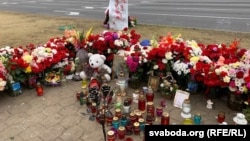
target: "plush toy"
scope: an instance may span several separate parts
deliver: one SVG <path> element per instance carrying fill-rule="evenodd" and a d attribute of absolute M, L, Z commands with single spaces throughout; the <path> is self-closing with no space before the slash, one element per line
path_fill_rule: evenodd
<path fill-rule="evenodd" d="M 88 72 L 88 69 L 90 73 L 92 71 L 88 65 L 88 61 L 89 57 L 88 56 L 88 52 L 84 49 L 79 49 L 76 54 L 76 57 L 74 61 L 76 62 L 74 62 L 75 64 L 75 72 L 73 76 L 72 80 L 79 81 L 83 80 L 82 79 L 80 76 L 80 72 L 83 71 L 83 68 L 85 72 Z"/>
<path fill-rule="evenodd" d="M 91 72 L 90 70 L 87 66 L 87 68 L 85 67 L 80 73 L 80 77 L 83 79 L 89 79 L 93 77 L 98 79 L 103 80 L 103 77 L 106 81 L 110 81 L 111 80 L 111 76 L 110 75 L 112 71 L 110 67 L 109 66 L 105 64 L 106 57 L 103 55 L 97 53 L 97 54 L 88 53 L 89 61 L 88 60 L 88 65 L 91 69 Z"/>

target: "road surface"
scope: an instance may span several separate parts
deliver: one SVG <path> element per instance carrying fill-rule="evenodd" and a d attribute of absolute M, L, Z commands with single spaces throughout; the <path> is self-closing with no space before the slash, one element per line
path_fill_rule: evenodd
<path fill-rule="evenodd" d="M 196 28 L 219 30 L 229 31 L 244 32 L 250 32 L 250 0 L 181 0 L 128 0 L 129 6 L 129 15 L 137 17 L 139 23 L 143 24 L 158 25 L 164 25 L 181 27 Z M 104 12 L 107 6 L 108 6 L 109 0 L 0 0 L 0 10 L 16 11 L 21 12 L 36 13 L 48 15 L 72 16 L 76 17 L 96 19 L 103 21 L 104 17 Z"/>

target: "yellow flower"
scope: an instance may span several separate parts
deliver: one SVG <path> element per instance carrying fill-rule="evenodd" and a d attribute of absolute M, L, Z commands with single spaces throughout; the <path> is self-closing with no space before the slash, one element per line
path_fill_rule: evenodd
<path fill-rule="evenodd" d="M 32 71 L 31 66 L 29 66 L 25 68 L 25 73 L 31 73 Z"/>
<path fill-rule="evenodd" d="M 187 41 L 188 45 L 190 45 L 192 47 L 199 47 L 196 41 L 194 40 L 190 40 L 192 41 Z"/>
<path fill-rule="evenodd" d="M 190 62 L 197 63 L 199 60 L 199 56 L 194 56 L 190 58 Z"/>
<path fill-rule="evenodd" d="M 30 54 L 24 54 L 22 57 L 23 60 L 27 63 L 31 63 L 33 58 Z"/>

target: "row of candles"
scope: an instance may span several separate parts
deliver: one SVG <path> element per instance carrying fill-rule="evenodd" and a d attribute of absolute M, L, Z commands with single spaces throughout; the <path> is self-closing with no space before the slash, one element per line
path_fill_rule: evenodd
<path fill-rule="evenodd" d="M 92 118 L 95 114 L 96 121 L 100 122 L 100 117 L 104 116 L 105 124 L 112 127 L 107 133 L 107 137 L 108 141 L 115 141 L 116 137 L 120 139 L 124 139 L 125 135 L 129 135 L 133 134 L 136 135 L 140 135 L 141 131 L 145 131 L 144 130 L 145 125 L 152 125 L 156 118 L 160 118 L 160 125 L 169 125 L 169 119 L 170 121 L 169 113 L 163 112 L 163 108 L 165 105 L 161 103 L 161 105 L 155 108 L 154 103 L 154 92 L 150 86 L 146 88 L 145 87 L 141 90 L 136 90 L 132 95 L 132 97 L 125 94 L 124 91 L 115 93 L 115 101 L 113 96 L 107 95 L 103 101 L 102 105 L 97 108 L 97 103 L 93 102 L 88 106 L 91 110 L 92 114 Z M 181 115 L 184 119 L 184 124 L 190 122 L 192 125 L 193 123 L 198 125 L 201 124 L 201 115 L 198 113 L 194 115 L 193 119 L 191 119 L 191 104 L 189 99 L 187 99 L 183 102 Z M 225 119 L 225 114 L 219 113 L 217 118 L 219 123 L 223 123 Z M 82 98 L 86 98 L 86 94 L 81 93 L 77 95 L 81 105 L 84 103 Z M 137 110 L 131 112 L 132 103 L 136 103 Z M 114 112 L 111 112 L 111 107 L 110 109 L 111 102 L 115 102 L 114 108 Z M 145 119 L 143 116 L 145 113 Z"/>

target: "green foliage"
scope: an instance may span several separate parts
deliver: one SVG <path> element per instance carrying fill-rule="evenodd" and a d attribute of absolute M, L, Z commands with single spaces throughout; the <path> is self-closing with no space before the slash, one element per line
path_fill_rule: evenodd
<path fill-rule="evenodd" d="M 248 106 L 248 107 L 242 110 L 242 112 L 245 116 L 245 117 L 249 123 L 250 121 L 250 106 Z"/>

